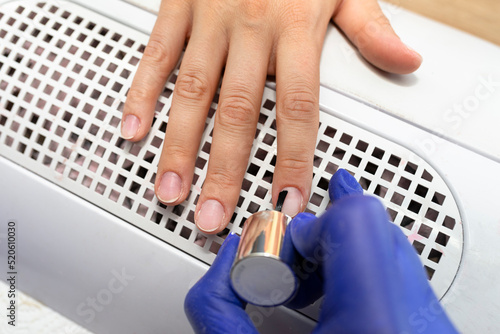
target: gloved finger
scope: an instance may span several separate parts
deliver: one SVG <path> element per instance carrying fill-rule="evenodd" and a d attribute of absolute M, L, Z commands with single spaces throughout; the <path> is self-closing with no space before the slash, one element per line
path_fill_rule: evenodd
<path fill-rule="evenodd" d="M 395 251 L 391 227 L 384 208 L 378 199 L 365 196 L 350 196 L 339 201 L 318 221 L 323 227 L 321 242 L 325 285 L 325 299 L 320 317 L 320 323 L 331 331 L 354 332 L 396 332 L 408 329 L 408 324 L 399 309 L 403 303 L 400 291 L 404 290 L 395 261 Z M 362 323 L 356 319 L 363 319 Z"/>
<path fill-rule="evenodd" d="M 191 289 L 188 293 L 185 300 L 184 307 L 186 314 L 191 325 L 196 333 L 257 333 L 257 332 L 249 317 L 244 310 L 246 303 L 239 299 L 231 288 L 230 279 L 230 272 L 235 256 L 239 241 L 239 237 L 232 234 L 227 237 L 222 246 L 215 261 L 207 272 Z"/>
<path fill-rule="evenodd" d="M 331 202 L 336 201 L 348 196 L 357 195 L 363 195 L 363 189 L 353 176 L 348 172 L 344 169 L 340 169 L 331 177 L 328 190 Z"/>
<path fill-rule="evenodd" d="M 293 299 L 286 304 L 287 307 L 294 309 L 299 309 L 310 305 L 323 295 L 322 282 L 319 272 L 320 272 L 318 263 L 309 261 L 305 259 L 297 252 L 291 239 L 291 230 L 287 229 L 284 240 L 282 250 L 280 256 L 284 262 L 291 267 L 299 281 L 299 284 L 297 292 Z M 300 213 L 293 219 L 305 222 L 307 224 L 311 224 L 318 218 L 311 213 Z"/>

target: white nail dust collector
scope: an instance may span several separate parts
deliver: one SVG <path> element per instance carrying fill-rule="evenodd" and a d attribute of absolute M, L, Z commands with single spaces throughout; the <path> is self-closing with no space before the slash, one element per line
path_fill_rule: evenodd
<path fill-rule="evenodd" d="M 215 237 L 202 234 L 194 225 L 194 208 L 207 169 L 216 102 L 212 104 L 201 145 L 190 195 L 184 203 L 170 208 L 157 202 L 152 188 L 178 69 L 172 73 L 158 101 L 153 127 L 144 141 L 132 144 L 119 137 L 119 124 L 126 95 L 155 21 L 155 15 L 119 0 L 47 1 L 2 1 L 0 8 L 0 227 L 4 230 L 8 221 L 16 221 L 18 240 L 18 288 L 95 333 L 181 333 L 191 331 L 183 310 L 183 300 L 189 288 L 204 274 L 229 231 L 240 233 L 245 219 L 255 212 L 272 208 L 270 191 L 276 151 L 275 92 L 272 82 L 265 89 L 255 142 L 236 210 L 227 229 Z M 433 287 L 460 332 L 495 333 L 499 332 L 500 268 L 500 209 L 497 192 L 500 187 L 500 135 L 496 128 L 500 121 L 500 48 L 395 7 L 384 7 L 396 31 L 425 58 L 419 71 L 407 76 L 388 75 L 367 64 L 334 27 L 328 29 L 321 64 L 321 113 L 314 169 L 313 190 L 307 210 L 320 215 L 328 205 L 327 182 L 338 168 L 345 168 L 359 180 L 366 192 L 381 197 L 393 222 L 399 225 L 419 254 Z M 317 320 L 319 304 L 303 310 L 249 307 L 247 311 L 261 332 L 309 333 Z M 425 312 L 409 319 L 418 331 L 433 317 Z M 0 263 L 7 262 L 2 248 Z"/>

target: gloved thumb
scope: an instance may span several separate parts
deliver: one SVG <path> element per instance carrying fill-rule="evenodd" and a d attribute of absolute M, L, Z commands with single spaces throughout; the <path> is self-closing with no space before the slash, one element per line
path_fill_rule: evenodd
<path fill-rule="evenodd" d="M 321 229 L 321 225 L 314 215 L 307 213 L 301 213 L 294 218 L 289 227 L 292 241 L 295 248 L 304 258 L 309 259 L 316 252 L 320 252 L 317 241 L 321 239 L 322 230 Z M 331 201 L 335 202 L 350 196 L 361 195 L 363 194 L 363 189 L 352 175 L 344 169 L 339 169 L 333 176 L 330 181 L 328 190 Z M 313 258 L 311 262 L 315 262 Z"/>

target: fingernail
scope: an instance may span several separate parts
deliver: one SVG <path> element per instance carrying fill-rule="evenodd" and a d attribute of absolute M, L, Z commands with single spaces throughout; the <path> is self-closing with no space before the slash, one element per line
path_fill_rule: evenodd
<path fill-rule="evenodd" d="M 181 179 L 176 173 L 172 172 L 166 172 L 162 176 L 158 190 L 157 196 L 161 202 L 168 203 L 172 203 L 178 200 L 181 194 Z"/>
<path fill-rule="evenodd" d="M 303 200 L 301 192 L 296 188 L 292 187 L 288 187 L 282 190 L 282 191 L 286 191 L 288 192 L 282 207 L 282 212 L 292 217 L 296 215 L 301 211 Z"/>
<path fill-rule="evenodd" d="M 415 54 L 419 56 L 421 62 L 423 58 L 422 57 L 419 53 L 409 46 L 405 44 L 405 45 L 409 51 L 410 51 Z"/>
<path fill-rule="evenodd" d="M 134 115 L 128 115 L 122 123 L 121 132 L 123 138 L 126 139 L 130 139 L 134 137 L 139 129 L 140 125 L 140 121 L 139 118 Z"/>
<path fill-rule="evenodd" d="M 224 218 L 224 210 L 222 205 L 216 200 L 208 200 L 203 203 L 196 219 L 196 223 L 199 229 L 205 232 L 212 232 L 218 229 L 222 223 Z"/>

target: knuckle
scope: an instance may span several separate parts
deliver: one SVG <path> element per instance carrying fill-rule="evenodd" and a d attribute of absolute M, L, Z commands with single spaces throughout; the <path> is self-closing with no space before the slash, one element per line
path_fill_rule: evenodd
<path fill-rule="evenodd" d="M 145 101 L 149 100 L 150 96 L 150 95 L 148 91 L 145 86 L 135 86 L 130 89 L 127 95 L 126 103 L 129 105 L 133 105 L 144 104 Z"/>
<path fill-rule="evenodd" d="M 246 16 L 252 17 L 255 18 L 260 18 L 264 16 L 268 11 L 269 7 L 269 1 L 265 0 L 254 0 L 250 1 L 241 1 L 240 3 Z"/>
<path fill-rule="evenodd" d="M 165 60 L 171 58 L 167 47 L 162 43 L 161 38 L 156 36 L 157 35 L 152 35 L 144 51 L 143 59 L 150 62 L 155 63 L 160 63 L 165 61 Z"/>
<path fill-rule="evenodd" d="M 382 30 L 391 29 L 391 25 L 389 21 L 385 15 L 381 12 L 377 14 L 373 14 L 373 18 L 360 25 L 359 27 L 354 33 L 354 40 L 359 46 L 363 47 L 369 42 L 373 40 L 375 41 L 376 36 L 380 34 Z"/>
<path fill-rule="evenodd" d="M 285 93 L 282 99 L 282 107 L 280 113 L 280 117 L 286 120 L 314 120 L 319 112 L 319 108 L 316 96 L 311 90 L 305 89 L 295 90 L 289 91 Z"/>
<path fill-rule="evenodd" d="M 265 0 L 254 0 L 250 1 L 240 1 L 241 10 L 245 19 L 240 21 L 249 29 L 254 30 L 258 30 L 264 23 L 265 19 L 268 15 L 269 9 L 269 1 Z"/>
<path fill-rule="evenodd" d="M 219 117 L 219 121 L 222 126 L 236 127 L 245 126 L 245 127 L 252 123 L 255 115 L 256 111 L 254 104 L 249 97 L 249 94 L 240 92 L 227 97 L 222 100 L 219 106 L 219 111 L 218 109 Z"/>
<path fill-rule="evenodd" d="M 285 156 L 278 159 L 276 168 L 286 175 L 294 175 L 294 178 L 297 178 L 297 176 L 306 176 L 308 177 L 312 175 L 313 158 L 306 156 L 303 154 L 298 154 L 294 155 Z"/>
<path fill-rule="evenodd" d="M 183 143 L 184 142 L 180 141 L 173 139 L 175 140 L 170 140 L 167 142 L 165 142 L 166 147 L 165 148 L 167 159 L 167 161 L 174 160 L 178 163 L 184 164 L 192 159 L 190 152 Z"/>
<path fill-rule="evenodd" d="M 214 185 L 219 189 L 232 189 L 230 188 L 239 189 L 241 186 L 241 184 L 238 184 L 238 178 L 233 175 L 228 168 L 220 166 L 212 167 L 207 176 L 205 183 L 210 183 Z"/>
<path fill-rule="evenodd" d="M 204 75 L 202 71 L 195 71 L 189 70 L 184 73 L 178 77 L 175 87 L 175 93 L 180 97 L 188 99 L 200 99 L 208 95 L 209 89 L 208 78 Z"/>
<path fill-rule="evenodd" d="M 282 12 L 282 16 L 280 21 L 284 23 L 284 26 L 290 29 L 296 29 L 301 30 L 314 24 L 314 17 L 310 14 L 311 10 L 310 6 L 304 2 L 300 1 L 294 1 L 285 6 Z"/>

